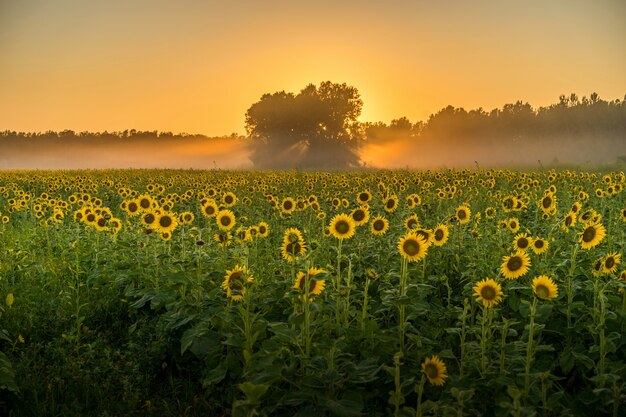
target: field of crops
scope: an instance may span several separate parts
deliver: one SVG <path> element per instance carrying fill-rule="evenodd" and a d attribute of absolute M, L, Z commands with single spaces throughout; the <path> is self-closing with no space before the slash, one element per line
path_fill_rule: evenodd
<path fill-rule="evenodd" d="M 460 171 L 369 171 L 342 173 L 122 170 L 116 171 L 0 172 L 0 415 L 179 416 L 455 416 L 470 415 L 555 416 L 624 415 L 626 411 L 626 269 L 621 259 L 626 243 L 626 179 L 623 172 L 470 170 Z"/>

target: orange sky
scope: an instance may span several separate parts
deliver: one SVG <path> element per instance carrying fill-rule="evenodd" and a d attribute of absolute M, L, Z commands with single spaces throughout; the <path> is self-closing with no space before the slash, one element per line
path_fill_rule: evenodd
<path fill-rule="evenodd" d="M 420 121 L 447 105 L 490 109 L 521 98 L 535 106 L 557 102 L 559 94 L 577 92 L 581 97 L 595 91 L 604 99 L 623 98 L 626 91 L 626 56 L 623 43 L 626 38 L 626 3 L 622 1 L 555 0 L 507 1 L 308 1 L 113 0 L 101 1 L 66 0 L 0 0 L 0 130 L 40 131 L 69 129 L 94 131 L 136 129 L 227 135 L 232 132 L 244 133 L 244 112 L 265 93 L 283 90 L 296 92 L 310 82 L 346 82 L 358 88 L 364 101 L 362 121 L 386 121 L 403 116 Z"/>

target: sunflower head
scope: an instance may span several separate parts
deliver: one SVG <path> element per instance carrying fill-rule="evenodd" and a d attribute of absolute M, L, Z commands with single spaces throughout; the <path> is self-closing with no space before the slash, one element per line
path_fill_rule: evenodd
<path fill-rule="evenodd" d="M 531 247 L 532 251 L 536 254 L 540 254 L 545 252 L 548 248 L 549 244 L 547 240 L 543 239 L 544 238 L 537 237 L 532 240 Z"/>
<path fill-rule="evenodd" d="M 357 208 L 351 212 L 351 216 L 354 222 L 355 226 L 359 226 L 364 224 L 368 222 L 369 218 L 369 212 L 367 208 L 365 207 L 360 207 L 358 208 Z"/>
<path fill-rule="evenodd" d="M 469 222 L 471 218 L 471 211 L 469 207 L 467 205 L 463 204 L 456 209 L 456 217 L 458 220 L 459 224 L 465 224 Z"/>
<path fill-rule="evenodd" d="M 525 251 L 532 245 L 532 238 L 528 236 L 528 235 L 524 233 L 519 233 L 521 234 L 516 235 L 514 239 L 514 246 L 516 250 L 520 250 Z"/>
<path fill-rule="evenodd" d="M 441 246 L 447 242 L 449 235 L 449 231 L 448 227 L 444 224 L 439 224 L 434 230 L 432 236 L 432 242 L 437 246 Z"/>
<path fill-rule="evenodd" d="M 539 299 L 546 300 L 552 300 L 558 296 L 558 287 L 550 277 L 543 275 L 533 278 L 532 284 L 532 288 L 534 293 Z"/>
<path fill-rule="evenodd" d="M 426 359 L 422 364 L 422 370 L 431 384 L 440 386 L 444 385 L 445 381 L 447 377 L 447 369 L 445 363 L 437 356 L 435 355 L 431 357 Z"/>
<path fill-rule="evenodd" d="M 602 268 L 602 272 L 606 274 L 610 274 L 616 272 L 621 260 L 621 253 L 614 252 L 609 254 L 603 259 Z"/>
<path fill-rule="evenodd" d="M 604 226 L 600 223 L 590 223 L 586 224 L 584 230 L 579 234 L 580 238 L 581 247 L 586 250 L 596 246 L 603 240 L 606 235 L 606 230 Z"/>
<path fill-rule="evenodd" d="M 244 266 L 237 265 L 231 270 L 227 270 L 222 286 L 226 291 L 227 298 L 237 301 L 243 300 L 246 290 L 246 285 L 253 281 L 253 277 L 249 273 L 248 269 Z"/>
<path fill-rule="evenodd" d="M 387 231 L 389 227 L 389 223 L 387 219 L 380 215 L 376 215 L 378 216 L 374 217 L 370 225 L 370 229 L 372 234 L 377 235 L 384 235 Z"/>
<path fill-rule="evenodd" d="M 398 250 L 402 257 L 411 262 L 419 261 L 425 257 L 428 249 L 429 243 L 420 236 L 413 232 L 409 232 L 403 237 L 399 239 L 398 246 Z"/>
<path fill-rule="evenodd" d="M 496 305 L 502 301 L 502 291 L 501 287 L 495 280 L 491 279 L 483 279 L 477 283 L 473 286 L 474 296 L 482 303 L 485 308 L 490 308 Z"/>
<path fill-rule="evenodd" d="M 227 210 L 222 210 L 217 213 L 216 218 L 216 222 L 220 230 L 225 231 L 229 231 L 235 226 L 236 222 L 235 216 L 232 211 L 225 209 Z"/>
<path fill-rule="evenodd" d="M 308 299 L 310 299 L 314 296 L 321 294 L 325 287 L 325 280 L 319 276 L 324 274 L 325 270 L 318 268 L 309 268 L 308 272 L 301 271 L 296 275 L 296 279 L 293 287 L 303 293 L 303 296 L 306 301 L 308 293 Z"/>
<path fill-rule="evenodd" d="M 351 216 L 344 214 L 339 214 L 334 216 L 330 223 L 329 228 L 331 235 L 340 240 L 347 239 L 353 237 L 355 233 L 355 224 L 353 219 Z"/>
<path fill-rule="evenodd" d="M 531 264 L 529 255 L 523 251 L 519 251 L 509 256 L 503 257 L 503 261 L 501 265 L 501 272 L 506 278 L 511 279 L 515 279 L 520 277 L 526 274 L 529 270 Z"/>

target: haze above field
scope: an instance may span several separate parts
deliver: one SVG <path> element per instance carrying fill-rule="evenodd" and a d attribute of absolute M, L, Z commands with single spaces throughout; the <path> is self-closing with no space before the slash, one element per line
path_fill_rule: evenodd
<path fill-rule="evenodd" d="M 512 2 L 346 1 L 190 1 L 141 0 L 131 1 L 25 0 L 17 2 L 0 1 L 0 130 L 35 132 L 72 130 L 90 132 L 137 130 L 198 133 L 215 136 L 245 133 L 245 111 L 264 94 L 284 90 L 296 93 L 309 83 L 325 81 L 344 82 L 357 88 L 364 103 L 359 121 L 388 123 L 405 115 L 411 122 L 425 121 L 445 107 L 492 110 L 521 99 L 536 108 L 557 102 L 560 95 L 575 93 L 581 98 L 595 92 L 605 100 L 623 99 L 626 88 L 626 55 L 622 49 L 626 33 L 626 4 L 622 1 L 599 1 L 569 0 Z M 111 167 L 115 166 L 238 167 L 251 166 L 242 144 L 213 145 L 193 149 L 188 145 L 165 149 L 83 148 L 67 149 L 62 153 L 13 156 L 10 163 L 0 155 L 0 167 Z M 455 155 L 438 148 L 439 159 L 417 159 L 406 151 L 415 148 L 415 143 L 397 139 L 367 144 L 359 155 L 369 165 L 399 167 L 407 165 L 466 165 L 469 152 L 488 162 L 511 163 L 510 153 L 475 147 L 454 147 Z M 585 151 L 580 148 L 553 149 L 541 159 L 541 146 L 526 151 L 528 160 L 553 159 L 553 154 L 563 154 L 562 163 Z M 621 154 L 624 140 L 612 139 L 601 153 L 613 158 Z M 598 137 L 589 137 L 586 151 Z M 567 144 L 568 132 L 560 132 Z"/>

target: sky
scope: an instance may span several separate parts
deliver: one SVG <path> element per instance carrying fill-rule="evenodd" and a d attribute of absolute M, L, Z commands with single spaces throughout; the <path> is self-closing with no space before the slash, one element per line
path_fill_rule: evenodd
<path fill-rule="evenodd" d="M 581 97 L 596 91 L 604 99 L 623 98 L 626 91 L 626 1 L 561 0 L 393 1 L 176 0 L 0 0 L 0 130 L 37 131 L 72 129 L 78 131 L 118 131 L 129 129 L 198 133 L 214 136 L 245 132 L 245 111 L 264 94 L 283 90 L 297 92 L 309 83 L 344 82 L 359 88 L 364 104 L 361 121 L 385 121 L 404 116 L 413 121 L 422 120 L 449 104 L 470 109 L 481 107 L 488 110 L 521 99 L 536 107 L 557 102 L 560 94 L 576 93 Z"/>

